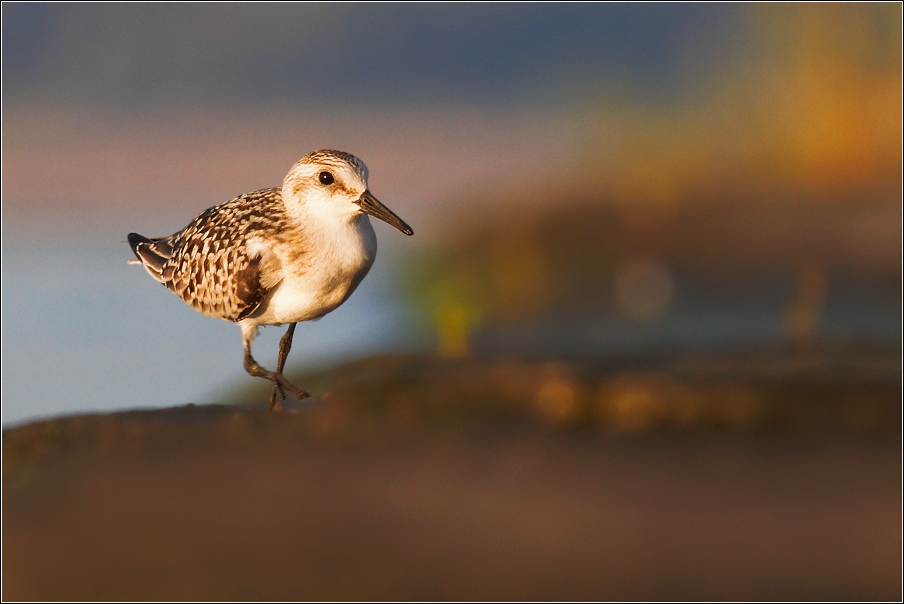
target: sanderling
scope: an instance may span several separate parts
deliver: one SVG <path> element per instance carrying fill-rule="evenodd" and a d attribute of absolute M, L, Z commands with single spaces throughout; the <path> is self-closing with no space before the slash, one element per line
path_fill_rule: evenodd
<path fill-rule="evenodd" d="M 148 273 L 196 310 L 206 315 L 240 324 L 244 347 L 244 367 L 249 374 L 272 381 L 270 410 L 281 410 L 286 390 L 302 399 L 308 394 L 281 376 L 297 322 L 317 319 L 335 309 L 349 297 L 373 265 L 378 245 L 367 213 L 412 236 L 412 229 L 372 195 L 368 187 L 368 170 L 361 160 L 347 153 L 331 150 L 318 150 L 302 158 L 289 170 L 281 188 L 260 189 L 206 210 L 175 235 L 151 239 L 133 232 L 127 239 L 137 258 L 128 262 L 143 265 Z M 260 325 L 278 325 L 291 324 L 280 342 L 276 372 L 267 371 L 252 358 L 250 348 Z"/>

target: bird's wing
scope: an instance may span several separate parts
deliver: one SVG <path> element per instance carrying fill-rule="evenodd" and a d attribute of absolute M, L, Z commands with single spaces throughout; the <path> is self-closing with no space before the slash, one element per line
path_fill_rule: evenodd
<path fill-rule="evenodd" d="M 172 237 L 148 238 L 136 233 L 129 233 L 128 241 L 137 258 L 127 261 L 131 264 L 141 264 L 155 280 L 162 283 L 161 274 L 163 266 L 173 254 Z"/>
<path fill-rule="evenodd" d="M 198 311 L 206 315 L 231 321 L 238 321 L 252 314 L 280 282 L 282 273 L 280 260 L 267 246 L 253 245 L 254 233 L 260 229 L 258 217 L 267 209 L 253 206 L 244 197 L 208 209 L 172 238 L 172 254 L 161 267 L 159 280 L 169 289 Z M 265 205 L 273 189 L 249 194 L 263 196 L 258 200 Z"/>
<path fill-rule="evenodd" d="M 250 257 L 247 267 L 237 274 L 235 280 L 236 284 L 235 295 L 243 308 L 235 318 L 230 317 L 230 320 L 239 321 L 254 313 L 267 296 L 282 280 L 280 263 L 276 255 L 265 250 Z"/>

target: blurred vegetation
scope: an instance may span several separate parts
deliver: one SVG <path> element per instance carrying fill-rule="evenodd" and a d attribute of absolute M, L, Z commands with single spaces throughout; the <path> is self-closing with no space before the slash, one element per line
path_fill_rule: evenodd
<path fill-rule="evenodd" d="M 572 316 L 622 317 L 641 323 L 654 323 L 671 312 L 691 312 L 707 298 L 728 299 L 728 311 L 740 315 L 754 311 L 776 312 L 771 308 L 755 308 L 765 290 L 778 288 L 789 340 L 808 340 L 815 334 L 832 280 L 837 288 L 858 280 L 892 306 L 900 299 L 900 266 L 895 250 L 899 229 L 895 210 L 871 207 L 866 203 L 862 206 L 850 205 L 833 208 L 731 207 L 724 204 L 698 205 L 636 220 L 604 204 L 577 204 L 492 220 L 461 233 L 412 269 L 408 289 L 427 322 L 435 325 L 440 353 L 455 356 L 467 353 L 469 337 L 481 327 L 500 326 L 530 330 L 532 321 L 566 321 Z M 851 233 L 861 226 L 866 233 Z M 889 337 L 897 326 L 889 324 Z"/>
<path fill-rule="evenodd" d="M 557 169 L 515 183 L 502 178 L 462 198 L 459 211 L 445 218 L 432 254 L 419 259 L 408 275 L 408 290 L 443 355 L 461 356 L 474 351 L 474 341 L 497 328 L 533 332 L 542 324 L 558 325 L 570 317 L 615 317 L 654 326 L 664 317 L 734 290 L 735 318 L 753 312 L 781 314 L 786 341 L 807 342 L 817 337 L 828 295 L 839 289 L 864 289 L 888 305 L 900 307 L 901 265 L 901 6 L 801 5 L 790 7 L 751 6 L 748 23 L 759 50 L 741 64 L 714 75 L 691 96 L 657 102 L 609 95 L 596 106 L 575 112 L 574 121 L 583 143 L 564 171 Z M 781 308 L 748 308 L 766 290 L 781 290 Z M 900 331 L 900 322 L 888 322 L 889 337 Z M 850 312 L 870 314 L 873 310 L 864 306 Z"/>
<path fill-rule="evenodd" d="M 895 190 L 900 183 L 902 8 L 894 5 L 805 5 L 751 5 L 747 22 L 754 50 L 738 63 L 727 64 L 689 95 L 655 103 L 636 98 L 622 99 L 607 97 L 581 118 L 586 143 L 571 175 L 579 190 L 595 187 L 620 205 L 665 208 L 681 203 L 724 197 L 725 192 L 745 193 L 756 198 L 807 194 L 812 198 L 835 198 L 845 194 Z M 562 180 L 548 184 L 559 189 Z"/>

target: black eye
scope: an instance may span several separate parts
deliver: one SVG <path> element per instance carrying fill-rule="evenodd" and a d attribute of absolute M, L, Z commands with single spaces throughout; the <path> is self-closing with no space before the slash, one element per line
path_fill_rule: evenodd
<path fill-rule="evenodd" d="M 319 182 L 323 185 L 329 185 L 333 184 L 334 180 L 333 176 L 330 172 L 324 171 L 319 173 Z"/>

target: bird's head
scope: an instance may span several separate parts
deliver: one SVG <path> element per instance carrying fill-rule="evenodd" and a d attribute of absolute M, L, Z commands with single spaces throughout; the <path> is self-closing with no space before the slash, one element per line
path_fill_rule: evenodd
<path fill-rule="evenodd" d="M 283 182 L 283 197 L 290 212 L 295 205 L 306 214 L 313 214 L 328 220 L 350 220 L 365 212 L 395 227 L 407 235 L 412 235 L 413 231 L 408 225 L 373 196 L 368 188 L 368 169 L 361 160 L 350 154 L 333 150 L 319 150 L 306 155 L 293 166 Z"/>

